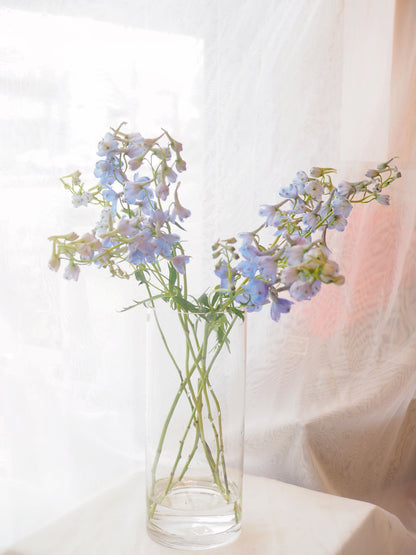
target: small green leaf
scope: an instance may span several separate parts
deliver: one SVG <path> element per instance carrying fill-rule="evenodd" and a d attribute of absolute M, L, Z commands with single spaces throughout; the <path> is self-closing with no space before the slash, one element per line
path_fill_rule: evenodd
<path fill-rule="evenodd" d="M 138 269 L 134 272 L 136 280 L 141 283 L 146 283 L 146 278 L 143 272 L 139 269 Z"/>
<path fill-rule="evenodd" d="M 200 304 L 209 308 L 210 308 L 209 300 L 207 295 L 208 294 L 204 293 L 198 298 L 199 305 Z"/>
<path fill-rule="evenodd" d="M 179 223 L 175 221 L 174 224 L 175 225 L 183 231 L 186 231 L 186 229 L 179 224 Z"/>
<path fill-rule="evenodd" d="M 218 291 L 213 295 L 212 300 L 212 305 L 213 307 L 220 296 L 222 294 Z"/>
<path fill-rule="evenodd" d="M 182 297 L 178 296 L 174 296 L 173 299 L 176 303 L 178 305 L 185 310 L 194 313 L 198 311 L 196 306 L 191 303 Z"/>
<path fill-rule="evenodd" d="M 230 307 L 231 312 L 232 312 L 238 316 L 239 318 L 244 319 L 244 311 L 238 309 L 234 307 Z"/>
<path fill-rule="evenodd" d="M 169 266 L 169 288 L 173 293 L 173 288 L 175 283 L 177 279 L 177 272 L 171 263 Z"/>

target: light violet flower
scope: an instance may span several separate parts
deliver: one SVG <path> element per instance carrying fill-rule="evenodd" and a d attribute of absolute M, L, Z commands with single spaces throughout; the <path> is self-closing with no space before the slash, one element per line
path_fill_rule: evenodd
<path fill-rule="evenodd" d="M 126 181 L 123 188 L 124 192 L 124 196 L 126 200 L 129 204 L 134 204 L 137 200 L 141 200 L 145 195 L 143 195 L 143 188 L 151 184 L 151 179 L 147 177 L 140 177 L 134 181 Z"/>
<path fill-rule="evenodd" d="M 185 255 L 179 255 L 170 259 L 175 270 L 182 274 L 184 274 L 185 273 L 186 265 L 190 261 L 190 257 Z"/>
<path fill-rule="evenodd" d="M 128 145 L 126 149 L 126 153 L 129 158 L 139 158 L 145 153 L 146 149 L 144 139 L 140 133 L 136 133 L 128 136 L 129 141 Z"/>
<path fill-rule="evenodd" d="M 266 225 L 271 226 L 277 226 L 281 224 L 280 214 L 277 209 L 277 205 L 262 205 L 259 210 L 259 215 L 266 218 Z"/>
<path fill-rule="evenodd" d="M 74 262 L 70 262 L 67 266 L 64 271 L 63 277 L 68 280 L 72 280 L 77 281 L 79 276 L 80 270 L 79 266 L 77 266 Z"/>
<path fill-rule="evenodd" d="M 157 197 L 163 201 L 166 201 L 170 191 L 169 190 L 169 186 L 163 181 L 161 181 L 155 190 L 156 197 Z"/>
<path fill-rule="evenodd" d="M 292 266 L 287 266 L 289 267 L 284 268 L 281 273 L 281 280 L 283 284 L 287 285 L 291 285 L 298 277 L 298 271 L 296 267 Z"/>
<path fill-rule="evenodd" d="M 321 282 L 317 280 L 313 280 L 312 282 L 305 281 L 299 278 L 299 279 L 292 283 L 289 289 L 289 292 L 292 298 L 297 301 L 309 300 L 318 293 L 321 287 Z"/>
<path fill-rule="evenodd" d="M 186 163 L 183 159 L 179 158 L 176 161 L 175 165 L 178 172 L 180 173 L 186 171 Z"/>
<path fill-rule="evenodd" d="M 303 261 L 304 251 L 304 247 L 301 245 L 295 245 L 293 246 L 287 247 L 285 250 L 285 255 L 287 258 L 287 263 L 291 266 L 295 266 L 300 265 Z"/>
<path fill-rule="evenodd" d="M 191 214 L 190 210 L 187 209 L 183 207 L 179 200 L 178 195 L 178 191 L 180 184 L 179 182 L 175 189 L 174 198 L 174 204 L 169 218 L 173 223 L 177 218 L 181 221 L 182 221 L 186 218 L 188 218 Z"/>
<path fill-rule="evenodd" d="M 266 280 L 272 283 L 276 282 L 277 274 L 277 264 L 275 260 L 274 260 L 272 256 L 260 256 L 255 259 L 257 263 L 258 269 L 259 274 Z"/>

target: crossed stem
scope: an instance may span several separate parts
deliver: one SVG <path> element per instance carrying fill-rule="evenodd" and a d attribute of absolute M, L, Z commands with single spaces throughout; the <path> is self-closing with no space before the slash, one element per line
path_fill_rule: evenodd
<path fill-rule="evenodd" d="M 217 341 L 211 358 L 207 363 L 209 337 L 215 328 L 205 319 L 203 339 L 199 341 L 197 333 L 197 323 L 192 323 L 192 317 L 179 311 L 178 315 L 186 340 L 185 371 L 181 370 L 174 357 L 156 315 L 157 325 L 167 352 L 178 372 L 180 383 L 178 390 L 170 407 L 162 429 L 152 467 L 152 494 L 154 493 L 157 469 L 163 449 L 169 426 L 181 396 L 185 392 L 189 402 L 191 413 L 183 435 L 179 443 L 178 451 L 170 473 L 169 479 L 161 497 L 149 506 L 149 515 L 152 517 L 158 504 L 167 496 L 174 486 L 184 478 L 200 443 L 201 444 L 214 482 L 225 499 L 229 502 L 230 494 L 224 451 L 221 409 L 219 401 L 213 389 L 209 379 L 209 375 L 217 358 L 227 341 L 237 317 L 236 315 L 229 323 L 222 339 Z M 193 425 L 195 432 L 195 440 L 183 468 L 179 475 L 175 478 L 183 453 L 185 442 Z M 204 425 L 204 411 L 206 411 L 215 441 L 214 459 L 213 451 L 208 442 Z M 212 413 L 210 397 L 215 405 L 218 420 L 216 424 Z M 198 381 L 195 387 L 191 379 L 194 375 L 196 370 L 199 375 Z"/>

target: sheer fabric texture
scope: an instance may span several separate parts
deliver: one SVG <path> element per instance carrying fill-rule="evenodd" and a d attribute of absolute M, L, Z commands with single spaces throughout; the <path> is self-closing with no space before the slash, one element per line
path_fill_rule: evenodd
<path fill-rule="evenodd" d="M 77 285 L 48 270 L 48 235 L 89 230 L 96 220 L 90 209 L 74 209 L 58 178 L 79 168 L 93 185 L 96 145 L 109 128 L 127 120 L 129 129 L 150 137 L 163 126 L 182 142 L 189 170 L 182 180 L 182 203 L 192 210 L 188 245 L 192 258 L 192 286 L 197 293 L 216 283 L 209 246 L 217 240 L 258 226 L 257 206 L 277 202 L 279 188 L 311 165 L 339 167 L 339 179 L 358 180 L 366 169 L 395 156 L 404 176 L 391 187 L 391 206 L 356 206 L 344 233 L 332 232 L 328 241 L 347 281 L 343 287 L 326 286 L 314 300 L 300 303 L 277 324 L 271 321 L 267 309 L 249 316 L 245 467 L 248 472 L 347 497 L 372 501 L 394 512 L 416 536 L 416 228 L 416 3 L 411 0 L 247 0 L 178 2 L 136 0 L 89 2 L 2 0 L 0 24 L 2 133 L 0 155 L 2 166 L 0 366 L 0 546 L 6 545 L 70 509 L 109 479 L 144 462 L 144 316 L 140 311 L 118 312 L 138 296 L 136 284 L 112 279 L 101 269 L 83 269 Z"/>

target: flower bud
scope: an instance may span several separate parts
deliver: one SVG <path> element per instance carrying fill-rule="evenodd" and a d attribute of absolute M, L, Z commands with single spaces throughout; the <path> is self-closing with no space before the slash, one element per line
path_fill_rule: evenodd
<path fill-rule="evenodd" d="M 317 177 L 321 177 L 323 174 L 323 169 L 318 167 L 313 167 L 312 169 L 311 167 L 310 174 L 311 176 L 316 178 Z"/>
<path fill-rule="evenodd" d="M 182 172 L 186 170 L 186 163 L 183 159 L 179 158 L 176 161 L 176 168 L 178 172 Z"/>
<path fill-rule="evenodd" d="M 55 272 L 59 270 L 60 264 L 60 259 L 54 252 L 48 264 L 49 268 Z"/>
<path fill-rule="evenodd" d="M 374 169 L 370 169 L 364 174 L 368 177 L 373 178 L 379 176 L 379 171 Z"/>
<path fill-rule="evenodd" d="M 69 241 L 75 241 L 79 236 L 74 232 L 72 232 L 64 236 L 64 240 L 65 239 Z"/>
<path fill-rule="evenodd" d="M 390 203 L 390 196 L 385 194 L 377 194 L 376 197 L 377 202 L 378 202 L 383 205 L 389 205 Z"/>
<path fill-rule="evenodd" d="M 337 275 L 332 278 L 332 283 L 333 283 L 337 285 L 343 285 L 345 282 L 345 277 L 342 275 Z"/>

